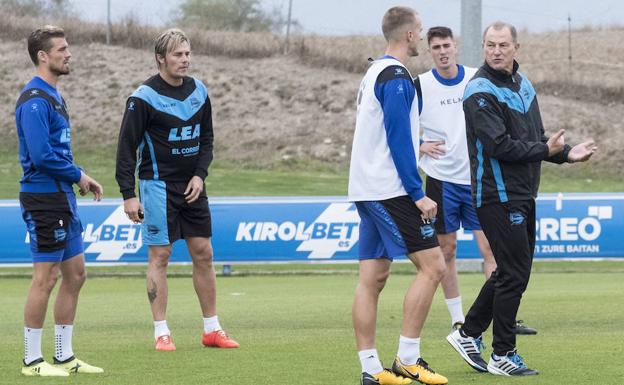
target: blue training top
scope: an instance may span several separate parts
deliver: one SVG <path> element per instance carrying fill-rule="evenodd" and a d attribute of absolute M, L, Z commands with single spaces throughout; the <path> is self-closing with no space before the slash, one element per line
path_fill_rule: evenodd
<path fill-rule="evenodd" d="M 24 173 L 20 181 L 21 187 L 20 192 L 56 192 L 60 191 L 69 192 L 73 191 L 72 184 L 78 182 L 81 176 L 81 169 L 73 164 L 73 157 L 70 144 L 70 123 L 65 102 L 56 89 L 36 75 L 24 88 L 16 104 L 15 116 L 19 143 L 19 157 Z"/>

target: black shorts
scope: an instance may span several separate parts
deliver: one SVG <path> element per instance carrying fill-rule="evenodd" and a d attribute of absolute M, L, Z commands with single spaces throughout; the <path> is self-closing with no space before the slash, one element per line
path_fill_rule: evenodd
<path fill-rule="evenodd" d="M 74 192 L 35 193 L 21 192 L 19 197 L 23 220 L 26 224 L 29 238 L 31 253 L 34 262 L 61 262 L 78 255 L 84 252 L 82 237 L 83 228 L 77 212 L 77 204 Z"/>
<path fill-rule="evenodd" d="M 204 188 L 195 202 L 188 204 L 185 199 L 184 193 L 189 182 L 167 182 L 159 180 L 140 180 L 139 184 L 141 201 L 144 208 L 144 219 L 142 225 L 142 242 L 149 246 L 168 245 L 179 239 L 184 239 L 190 237 L 201 237 L 208 238 L 212 237 L 211 222 L 211 217 L 206 194 Z"/>
<path fill-rule="evenodd" d="M 409 196 L 400 196 L 380 201 L 367 201 L 355 202 L 361 220 L 359 230 L 359 260 L 367 259 L 386 258 L 391 260 L 395 257 L 439 246 L 433 224 L 423 222 L 420 211 Z"/>

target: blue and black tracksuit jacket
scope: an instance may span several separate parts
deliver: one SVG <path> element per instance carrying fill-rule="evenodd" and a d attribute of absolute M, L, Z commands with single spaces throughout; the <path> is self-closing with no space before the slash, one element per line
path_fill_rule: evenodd
<path fill-rule="evenodd" d="M 26 84 L 16 104 L 15 115 L 19 147 L 19 158 L 23 171 L 23 176 L 20 181 L 21 187 L 20 191 L 30 193 L 73 192 L 72 185 L 80 180 L 81 174 L 80 168 L 73 164 L 73 158 L 70 142 L 70 122 L 65 102 L 56 89 L 41 78 L 37 76 Z"/>
<path fill-rule="evenodd" d="M 128 99 L 120 130 L 117 154 L 116 177 L 124 200 L 135 197 L 135 173 L 137 169 L 140 180 L 161 180 L 167 182 L 188 182 L 194 175 L 204 180 L 208 173 L 208 168 L 213 158 L 213 135 L 211 103 L 205 85 L 200 81 L 191 77 L 185 77 L 181 86 L 175 87 L 168 84 L 159 75 L 155 75 L 144 82 Z"/>
<path fill-rule="evenodd" d="M 551 157 L 546 143 L 548 139 L 545 135 L 535 90 L 529 80 L 518 72 L 518 63 L 514 61 L 514 66 L 511 74 L 495 70 L 485 63 L 466 86 L 463 103 L 471 171 L 471 182 L 473 202 L 476 208 L 493 203 L 504 203 L 509 201 L 534 199 L 537 195 L 540 179 L 541 160 L 557 163 L 565 163 L 571 146 L 566 145 L 563 151 Z"/>

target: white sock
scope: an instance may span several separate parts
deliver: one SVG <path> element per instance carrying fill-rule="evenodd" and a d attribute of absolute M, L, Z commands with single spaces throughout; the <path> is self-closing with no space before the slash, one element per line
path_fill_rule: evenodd
<path fill-rule="evenodd" d="M 372 375 L 377 374 L 383 371 L 383 368 L 378 356 L 377 350 L 373 348 L 374 349 L 368 349 L 357 352 L 360 359 L 362 368 L 362 372 L 365 372 Z"/>
<path fill-rule="evenodd" d="M 167 325 L 167 321 L 165 320 L 161 320 L 163 321 L 154 321 L 154 336 L 155 340 L 162 336 L 167 335 L 171 335 L 171 333 Z"/>
<path fill-rule="evenodd" d="M 457 296 L 459 297 L 447 299 L 445 300 L 449 312 L 451 317 L 451 326 L 459 322 L 463 324 L 465 320 L 464 314 L 462 308 L 462 301 L 461 296 Z"/>
<path fill-rule="evenodd" d="M 397 355 L 402 363 L 406 365 L 414 365 L 420 357 L 420 338 L 411 338 L 405 337 L 401 335 L 399 341 L 399 346 Z"/>
<path fill-rule="evenodd" d="M 38 359 L 43 357 L 42 354 L 41 347 L 42 329 L 36 329 L 32 328 L 24 327 L 24 363 L 27 365 Z"/>
<path fill-rule="evenodd" d="M 204 331 L 207 333 L 223 329 L 219 323 L 218 316 L 214 315 L 216 316 L 208 317 L 203 317 Z"/>
<path fill-rule="evenodd" d="M 55 358 L 59 361 L 64 361 L 70 358 L 74 355 L 72 345 L 73 325 L 55 325 Z"/>

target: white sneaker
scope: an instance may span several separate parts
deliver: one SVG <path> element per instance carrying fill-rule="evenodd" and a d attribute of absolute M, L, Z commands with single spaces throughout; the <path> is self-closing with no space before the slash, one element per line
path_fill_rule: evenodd
<path fill-rule="evenodd" d="M 449 343 L 471 367 L 480 372 L 488 372 L 487 364 L 481 356 L 481 348 L 482 344 L 481 337 L 475 338 L 467 336 L 465 338 L 460 331 L 460 328 L 450 333 L 446 338 Z"/>
<path fill-rule="evenodd" d="M 538 375 L 538 371 L 529 368 L 525 365 L 522 357 L 514 350 L 506 355 L 504 356 L 497 356 L 496 354 L 492 353 L 489 361 L 487 367 L 488 372 L 496 375 L 513 376 Z"/>

